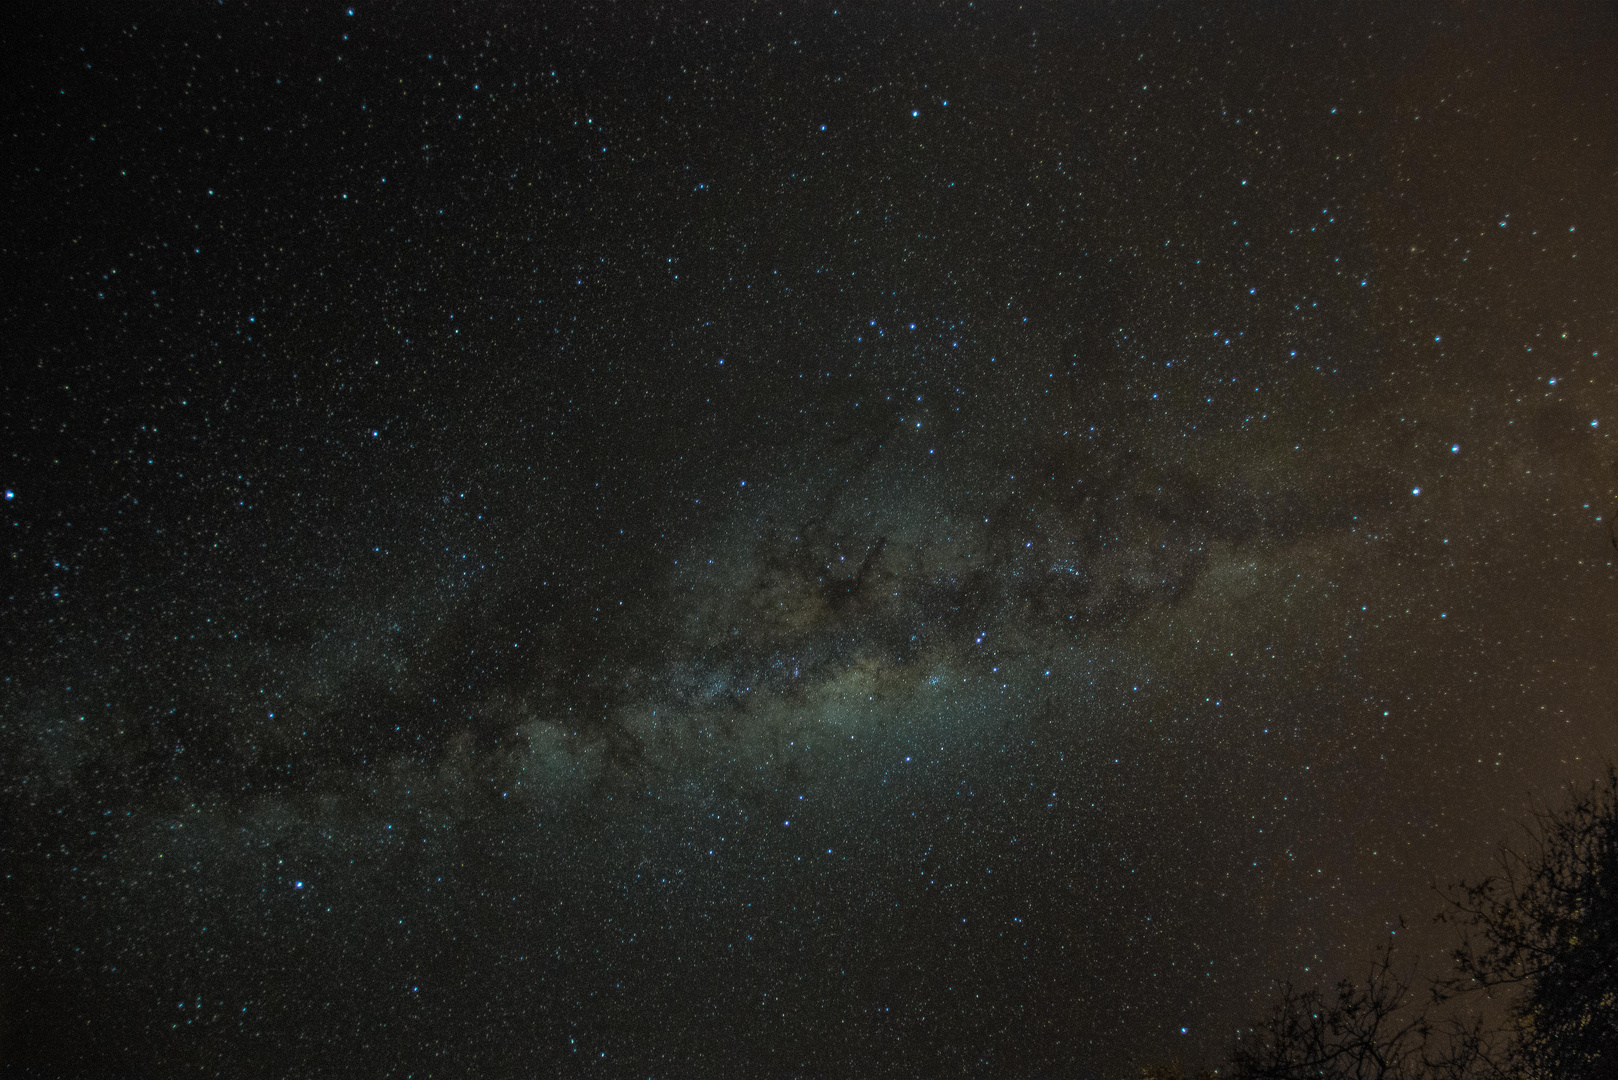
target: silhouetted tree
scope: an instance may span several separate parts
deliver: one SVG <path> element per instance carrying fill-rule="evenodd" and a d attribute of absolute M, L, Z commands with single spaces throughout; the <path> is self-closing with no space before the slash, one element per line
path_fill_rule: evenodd
<path fill-rule="evenodd" d="M 1329 997 L 1316 990 L 1299 990 L 1288 984 L 1264 1025 L 1237 1043 L 1229 1075 L 1244 1080 L 1301 1080 L 1306 1077 L 1330 1080 L 1469 1080 L 1500 1075 L 1486 1034 L 1480 1026 L 1467 1027 L 1431 1020 L 1419 996 L 1412 994 L 1412 980 L 1395 972 L 1391 942 L 1379 954 L 1362 982 L 1344 978 Z"/>
<path fill-rule="evenodd" d="M 1445 893 L 1449 907 L 1441 918 L 1461 927 L 1461 941 L 1453 953 L 1456 974 L 1435 983 L 1422 1001 L 1412 994 L 1413 981 L 1394 971 L 1391 944 L 1382 950 L 1363 981 L 1341 980 L 1331 995 L 1287 986 L 1266 1022 L 1237 1043 L 1228 1076 L 1250 1080 L 1610 1080 L 1618 1079 L 1618 770 L 1609 768 L 1607 776 L 1561 810 L 1537 812 L 1523 849 L 1501 846 L 1497 872 L 1476 882 L 1462 882 Z M 1461 994 L 1505 988 L 1509 1027 L 1491 1029 L 1481 1020 L 1463 1023 L 1442 1006 Z"/>
<path fill-rule="evenodd" d="M 1519 988 L 1509 1005 L 1514 1022 L 1514 1074 L 1529 1080 L 1611 1080 L 1618 1075 L 1618 772 L 1609 766 L 1608 774 L 1562 811 L 1539 811 L 1524 851 L 1501 846 L 1496 873 L 1475 883 L 1462 882 L 1448 893 L 1448 919 L 1463 926 L 1462 942 L 1453 954 L 1460 974 L 1442 984 L 1435 997 L 1502 986 Z"/>

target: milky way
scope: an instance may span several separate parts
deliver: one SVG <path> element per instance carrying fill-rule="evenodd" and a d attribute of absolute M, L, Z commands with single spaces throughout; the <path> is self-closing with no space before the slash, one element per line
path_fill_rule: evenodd
<path fill-rule="evenodd" d="M 1477 872 L 1524 811 L 1618 755 L 1613 429 L 1618 423 L 1614 201 L 1618 22 L 1595 6 L 1542 16 L 1288 8 L 1249 18 L 1188 8 L 1016 12 L 973 8 L 486 10 L 335 8 L 306 15 L 225 5 L 33 23 L 12 125 L 10 261 L 26 280 L 5 300 L 8 577 L 0 721 L 6 1056 L 39 1074 L 124 1069 L 120 1075 L 1125 1075 L 1145 1060 L 1217 1061 L 1285 979 L 1305 986 L 1355 969 L 1404 915 L 1411 963 L 1437 959 L 1430 884 Z"/>

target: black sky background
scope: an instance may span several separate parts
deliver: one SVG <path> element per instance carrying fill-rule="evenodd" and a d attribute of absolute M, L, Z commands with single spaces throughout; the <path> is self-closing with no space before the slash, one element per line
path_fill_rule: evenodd
<path fill-rule="evenodd" d="M 8 562 L 0 707 L 5 1069 L 19 1075 L 1124 1075 L 1142 1059 L 1217 1060 L 1278 986 L 1354 972 L 1405 914 L 1403 956 L 1440 963 L 1430 884 L 1478 873 L 1524 813 L 1615 757 L 1614 504 L 1618 18 L 1610 7 L 797 6 L 225 5 L 30 10 L 9 18 L 4 416 Z"/>

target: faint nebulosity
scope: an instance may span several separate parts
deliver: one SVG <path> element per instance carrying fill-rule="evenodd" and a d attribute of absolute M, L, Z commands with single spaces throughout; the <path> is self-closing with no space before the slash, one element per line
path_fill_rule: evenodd
<path fill-rule="evenodd" d="M 1145 1059 L 1217 1060 L 1280 984 L 1353 971 L 1404 914 L 1411 959 L 1436 958 L 1429 883 L 1477 872 L 1523 812 L 1618 757 L 1615 543 L 1618 404 L 1618 18 L 1609 7 L 1508 8 L 678 4 L 293 7 L 234 3 L 14 14 L 3 335 L 7 565 L 0 721 L 4 1056 L 18 1075 L 1126 1075 Z"/>

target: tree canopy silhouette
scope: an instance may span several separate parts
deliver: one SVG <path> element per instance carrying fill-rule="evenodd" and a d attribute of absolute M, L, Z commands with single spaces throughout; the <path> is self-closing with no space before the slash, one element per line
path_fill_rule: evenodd
<path fill-rule="evenodd" d="M 1609 767 L 1606 774 L 1562 808 L 1537 811 L 1519 848 L 1501 844 L 1494 872 L 1474 882 L 1464 880 L 1443 893 L 1447 905 L 1439 919 L 1461 928 L 1451 975 L 1434 981 L 1427 995 L 1414 993 L 1415 979 L 1395 970 L 1391 939 L 1362 980 L 1344 979 L 1329 993 L 1287 985 L 1265 1021 L 1238 1040 L 1228 1066 L 1213 1074 L 1249 1080 L 1608 1080 L 1618 1077 L 1618 769 Z M 1462 1021 L 1445 1003 L 1478 992 L 1502 997 L 1507 1024 L 1493 1027 L 1481 1020 Z"/>
<path fill-rule="evenodd" d="M 1497 1053 L 1483 1025 L 1435 1020 L 1423 1006 L 1422 995 L 1413 994 L 1413 980 L 1396 971 L 1391 939 L 1378 955 L 1363 981 L 1343 978 L 1329 995 L 1287 986 L 1265 1022 L 1236 1045 L 1228 1074 L 1246 1080 L 1292 1080 L 1306 1077 L 1333 1080 L 1465 1080 L 1498 1075 Z"/>
<path fill-rule="evenodd" d="M 1618 1075 L 1618 770 L 1609 767 L 1607 775 L 1562 810 L 1538 812 L 1523 851 L 1501 845 L 1496 872 L 1474 883 L 1462 882 L 1448 893 L 1447 919 L 1462 926 L 1462 941 L 1453 953 L 1458 973 L 1440 986 L 1439 996 L 1504 987 L 1518 988 L 1509 1008 L 1514 1021 L 1516 1076 L 1565 1080 L 1609 1080 Z"/>

